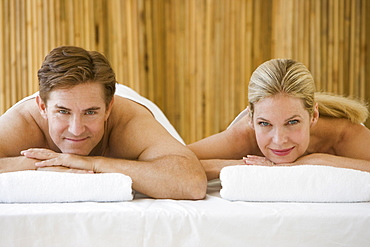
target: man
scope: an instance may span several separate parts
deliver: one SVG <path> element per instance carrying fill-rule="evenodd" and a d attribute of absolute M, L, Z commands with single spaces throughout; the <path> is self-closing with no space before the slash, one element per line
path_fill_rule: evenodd
<path fill-rule="evenodd" d="M 104 56 L 97 52 L 89 52 L 81 48 L 64 46 L 56 48 L 47 55 L 38 74 L 40 90 L 35 100 L 29 99 L 14 106 L 0 117 L 0 172 L 7 172 L 23 170 L 45 170 L 90 173 L 122 173 L 131 177 L 134 190 L 155 198 L 190 199 L 204 199 L 207 184 L 205 173 L 197 157 L 185 146 L 172 137 L 154 117 L 146 107 L 126 98 L 114 95 L 116 83 L 115 74 Z"/>

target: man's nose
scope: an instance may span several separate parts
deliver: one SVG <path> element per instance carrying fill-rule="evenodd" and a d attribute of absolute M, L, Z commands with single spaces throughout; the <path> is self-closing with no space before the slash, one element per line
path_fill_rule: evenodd
<path fill-rule="evenodd" d="M 69 132 L 76 136 L 78 136 L 82 134 L 85 130 L 85 126 L 83 122 L 83 121 L 80 116 L 77 116 L 75 115 L 71 117 L 69 125 Z"/>

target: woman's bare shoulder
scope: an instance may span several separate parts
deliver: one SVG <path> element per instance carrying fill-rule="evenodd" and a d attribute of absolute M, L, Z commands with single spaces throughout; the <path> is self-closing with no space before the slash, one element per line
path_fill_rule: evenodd
<path fill-rule="evenodd" d="M 370 153 L 368 152 L 368 148 L 370 145 L 370 130 L 365 126 L 361 124 L 356 124 L 346 119 L 324 118 L 320 120 L 321 122 L 321 130 L 317 133 L 321 134 L 321 138 L 323 142 L 331 143 L 334 154 L 341 156 L 355 158 L 363 159 L 370 158 Z"/>

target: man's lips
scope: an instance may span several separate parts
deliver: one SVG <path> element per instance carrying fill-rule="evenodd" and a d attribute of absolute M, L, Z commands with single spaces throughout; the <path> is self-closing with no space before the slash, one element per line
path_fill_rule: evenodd
<path fill-rule="evenodd" d="M 80 142 L 84 141 L 88 139 L 87 137 L 83 138 L 65 138 L 65 140 L 75 142 Z"/>
<path fill-rule="evenodd" d="M 275 154 L 279 156 L 285 156 L 291 153 L 291 152 L 294 148 L 293 146 L 292 148 L 286 149 L 271 149 L 271 151 Z"/>

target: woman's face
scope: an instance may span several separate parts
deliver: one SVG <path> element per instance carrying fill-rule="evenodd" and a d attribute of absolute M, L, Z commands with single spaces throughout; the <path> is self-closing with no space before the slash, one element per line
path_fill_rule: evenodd
<path fill-rule="evenodd" d="M 279 94 L 274 96 L 263 99 L 254 104 L 254 112 L 251 124 L 255 131 L 258 146 L 266 158 L 277 164 L 288 163 L 294 162 L 294 161 L 305 153 L 308 147 L 310 140 L 310 127 L 316 123 L 318 118 L 318 113 L 317 106 L 312 118 L 304 107 L 303 100 L 283 94 Z"/>

